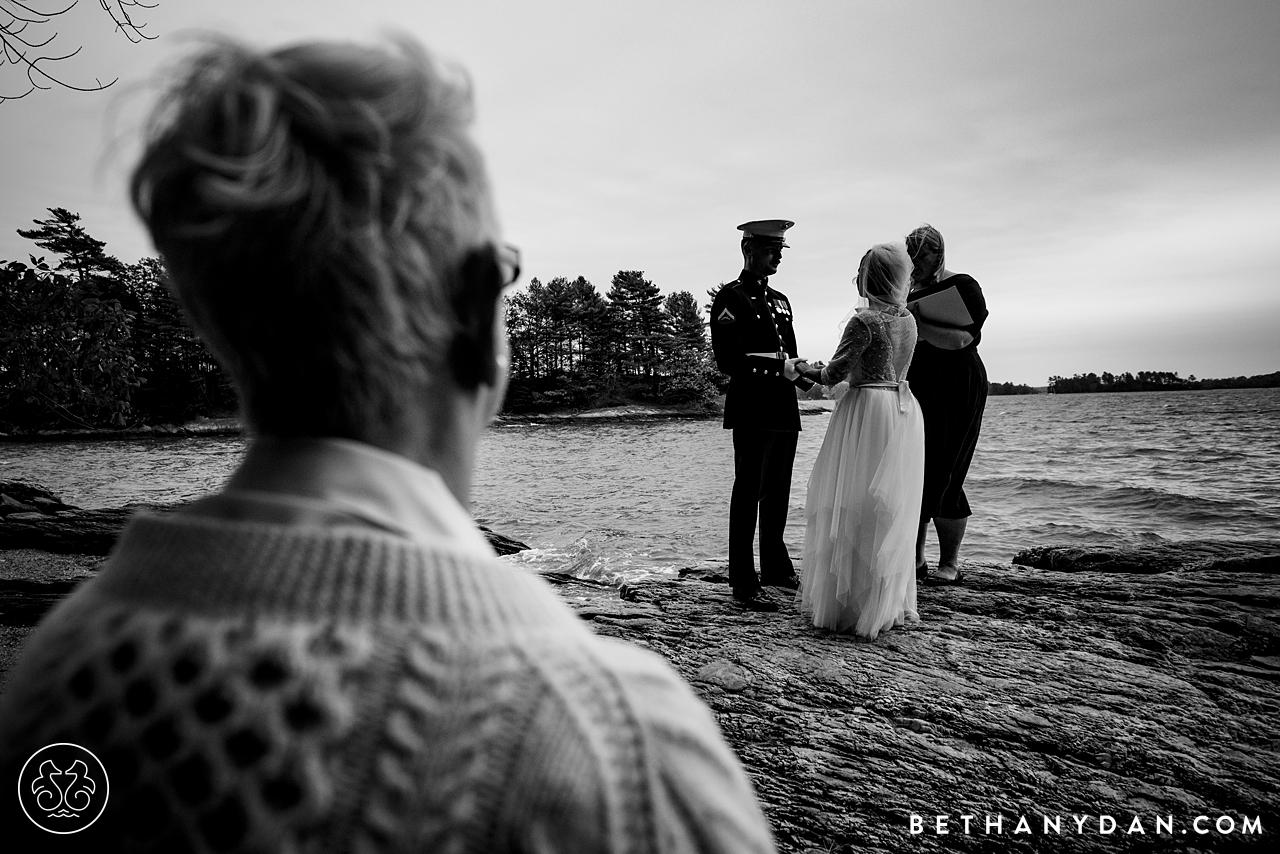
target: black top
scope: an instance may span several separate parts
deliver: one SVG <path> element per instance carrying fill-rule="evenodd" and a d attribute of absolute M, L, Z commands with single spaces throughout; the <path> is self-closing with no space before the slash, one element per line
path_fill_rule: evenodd
<path fill-rule="evenodd" d="M 910 292 L 907 300 L 913 300 L 946 290 L 952 287 L 956 288 L 974 322 L 970 325 L 955 327 L 935 323 L 931 325 L 964 330 L 974 337 L 970 344 L 956 350 L 949 350 L 931 345 L 921 337 L 917 340 L 916 357 L 944 356 L 948 354 L 965 355 L 976 354 L 976 349 L 981 339 L 981 330 L 989 314 L 981 288 L 969 274 L 957 273 L 941 281 Z"/>
<path fill-rule="evenodd" d="M 744 270 L 736 280 L 723 286 L 713 300 L 710 319 L 712 344 L 717 367 L 731 378 L 725 404 L 724 428 L 800 431 L 800 424 L 795 387 L 808 388 L 814 384 L 802 378 L 794 382 L 785 378 L 782 358 L 747 354 L 784 352 L 791 357 L 798 355 L 791 306 L 785 295 L 767 285 L 767 279 Z"/>

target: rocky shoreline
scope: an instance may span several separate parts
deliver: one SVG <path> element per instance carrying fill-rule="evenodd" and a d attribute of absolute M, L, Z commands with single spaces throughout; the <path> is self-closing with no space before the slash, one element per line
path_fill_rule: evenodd
<path fill-rule="evenodd" d="M 239 435 L 243 430 L 238 418 L 200 418 L 183 424 L 140 425 L 135 427 L 115 428 L 21 430 L 0 433 L 0 441 L 13 442 L 103 441 L 146 438 L 181 438 L 199 436 Z"/>
<path fill-rule="evenodd" d="M 162 514 L 178 509 L 179 505 L 132 505 L 120 508 L 84 509 L 63 503 L 59 498 L 41 487 L 14 481 L 0 481 L 0 550 L 32 549 L 55 554 L 102 556 L 107 555 L 130 516 L 139 510 Z M 498 555 L 509 555 L 529 548 L 523 543 L 493 531 L 486 526 L 479 524 L 479 528 Z"/>
<path fill-rule="evenodd" d="M 52 429 L 33 431 L 0 432 L 0 441 L 17 442 L 99 441 L 148 438 L 186 438 L 200 436 L 230 436 L 243 434 L 242 424 L 235 418 L 203 418 L 182 424 L 145 425 L 119 429 Z M 631 405 L 595 409 L 500 415 L 495 420 L 494 427 L 522 424 L 580 424 L 643 421 L 718 419 L 723 415 L 722 404 L 703 405 L 689 404 L 685 405 Z M 831 411 L 832 402 L 828 401 L 800 400 L 798 404 L 801 416 L 822 414 Z"/>
<path fill-rule="evenodd" d="M 1013 565 L 966 562 L 964 585 L 920 590 L 921 620 L 868 642 L 815 629 L 797 612 L 790 591 L 768 592 L 781 606 L 777 613 L 747 612 L 735 605 L 718 564 L 690 566 L 680 576 L 618 587 L 555 574 L 545 577 L 595 631 L 639 644 L 667 657 L 713 709 L 725 734 L 749 770 L 783 852 L 915 851 L 1260 851 L 1273 849 L 1280 816 L 1280 544 L 1194 543 L 1131 550 L 1035 549 L 1020 554 Z M 89 554 L 10 546 L 0 533 L 0 681 L 39 616 L 102 565 L 101 548 Z M 75 528 L 74 512 L 55 510 L 44 514 L 53 525 Z M 1043 832 L 1043 817 L 1060 817 L 1061 833 Z M 1262 834 L 1243 834 L 1242 821 L 1260 818 Z M 0 532 L 24 521 L 23 512 L 6 514 Z M 1211 829 L 1221 816 L 1231 817 L 1232 834 Z M 1200 835 L 1191 823 L 1202 814 L 1211 833 Z M 947 836 L 935 832 L 938 815 L 949 816 Z M 1099 816 L 1111 816 L 1116 830 L 1103 834 Z M 1172 835 L 1157 828 L 1156 817 L 1173 820 Z M 985 832 L 987 819 L 1001 821 L 1000 834 Z M 911 833 L 911 815 L 921 816 L 921 833 Z M 962 832 L 965 814 L 975 816 L 969 835 Z M 1015 832 L 1024 816 L 1031 832 Z"/>
<path fill-rule="evenodd" d="M 796 610 L 791 595 L 770 594 L 783 606 L 776 615 L 737 611 L 719 574 L 696 568 L 679 580 L 645 583 L 614 599 L 592 586 L 564 580 L 560 591 L 601 632 L 647 646 L 672 661 L 706 699 L 754 779 L 783 851 L 1012 851 L 1265 850 L 1275 842 L 1280 782 L 1280 576 L 1205 568 L 1197 561 L 1157 576 L 966 562 L 964 585 L 920 590 L 921 621 L 865 642 L 813 628 Z M 1197 836 L 1187 824 L 1202 815 L 1261 818 L 1265 836 Z M 1002 836 L 960 832 L 963 814 L 1005 817 Z M 1042 834 L 1045 816 L 1090 816 L 1083 833 Z M 1157 836 L 1154 817 L 1174 816 L 1174 835 Z M 1120 833 L 1099 834 L 1100 814 L 1121 822 Z M 929 832 L 910 834 L 912 813 L 928 822 Z M 948 836 L 935 833 L 937 815 L 950 816 Z M 1035 830 L 1018 836 L 1012 832 L 1023 815 Z M 1126 833 L 1136 815 L 1146 835 Z"/>

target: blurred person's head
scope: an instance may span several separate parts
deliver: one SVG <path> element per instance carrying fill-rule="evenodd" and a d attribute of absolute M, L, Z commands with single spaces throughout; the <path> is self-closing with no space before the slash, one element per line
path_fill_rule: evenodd
<path fill-rule="evenodd" d="M 945 245 L 941 233 L 934 227 L 928 224 L 923 224 L 908 234 L 905 240 L 907 250 L 914 265 L 912 273 L 912 282 L 918 288 L 936 281 L 940 272 L 944 269 L 945 255 Z"/>
<path fill-rule="evenodd" d="M 876 245 L 866 252 L 860 262 L 856 281 L 860 295 L 891 305 L 903 306 L 910 286 L 913 267 L 906 245 L 901 240 Z"/>
<path fill-rule="evenodd" d="M 172 289 L 194 326 L 234 378 L 250 429 L 277 436 L 334 436 L 362 440 L 423 460 L 421 449 L 446 442 L 443 434 L 488 422 L 505 388 L 506 354 L 499 309 L 500 292 L 512 275 L 499 235 L 481 155 L 470 137 L 471 94 L 462 72 L 445 73 L 421 47 L 403 39 L 386 48 L 315 42 L 266 52 L 223 40 L 195 54 L 161 101 L 131 186 L 132 198 L 168 268 Z"/>

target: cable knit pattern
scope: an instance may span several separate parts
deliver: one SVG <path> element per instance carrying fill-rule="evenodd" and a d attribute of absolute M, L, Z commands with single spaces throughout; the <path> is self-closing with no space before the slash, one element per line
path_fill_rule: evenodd
<path fill-rule="evenodd" d="M 0 705 L 0 765 L 11 781 L 28 755 L 49 743 L 68 740 L 94 750 L 109 771 L 112 792 L 103 819 L 76 838 L 96 850 L 333 852 L 772 851 L 773 845 L 749 784 L 706 709 L 664 661 L 642 650 L 594 636 L 540 579 L 499 562 L 426 549 L 408 540 L 367 530 L 303 528 L 177 516 L 135 518 L 106 567 L 50 615 L 29 642 Z"/>

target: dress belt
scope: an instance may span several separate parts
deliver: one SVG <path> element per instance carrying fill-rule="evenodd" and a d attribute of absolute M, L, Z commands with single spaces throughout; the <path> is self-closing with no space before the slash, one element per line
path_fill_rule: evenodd
<path fill-rule="evenodd" d="M 910 396 L 910 390 L 908 380 L 902 380 L 896 382 L 886 381 L 858 383 L 851 384 L 852 388 L 884 389 L 891 390 L 896 390 L 898 396 L 900 413 L 906 413 L 907 400 Z"/>

